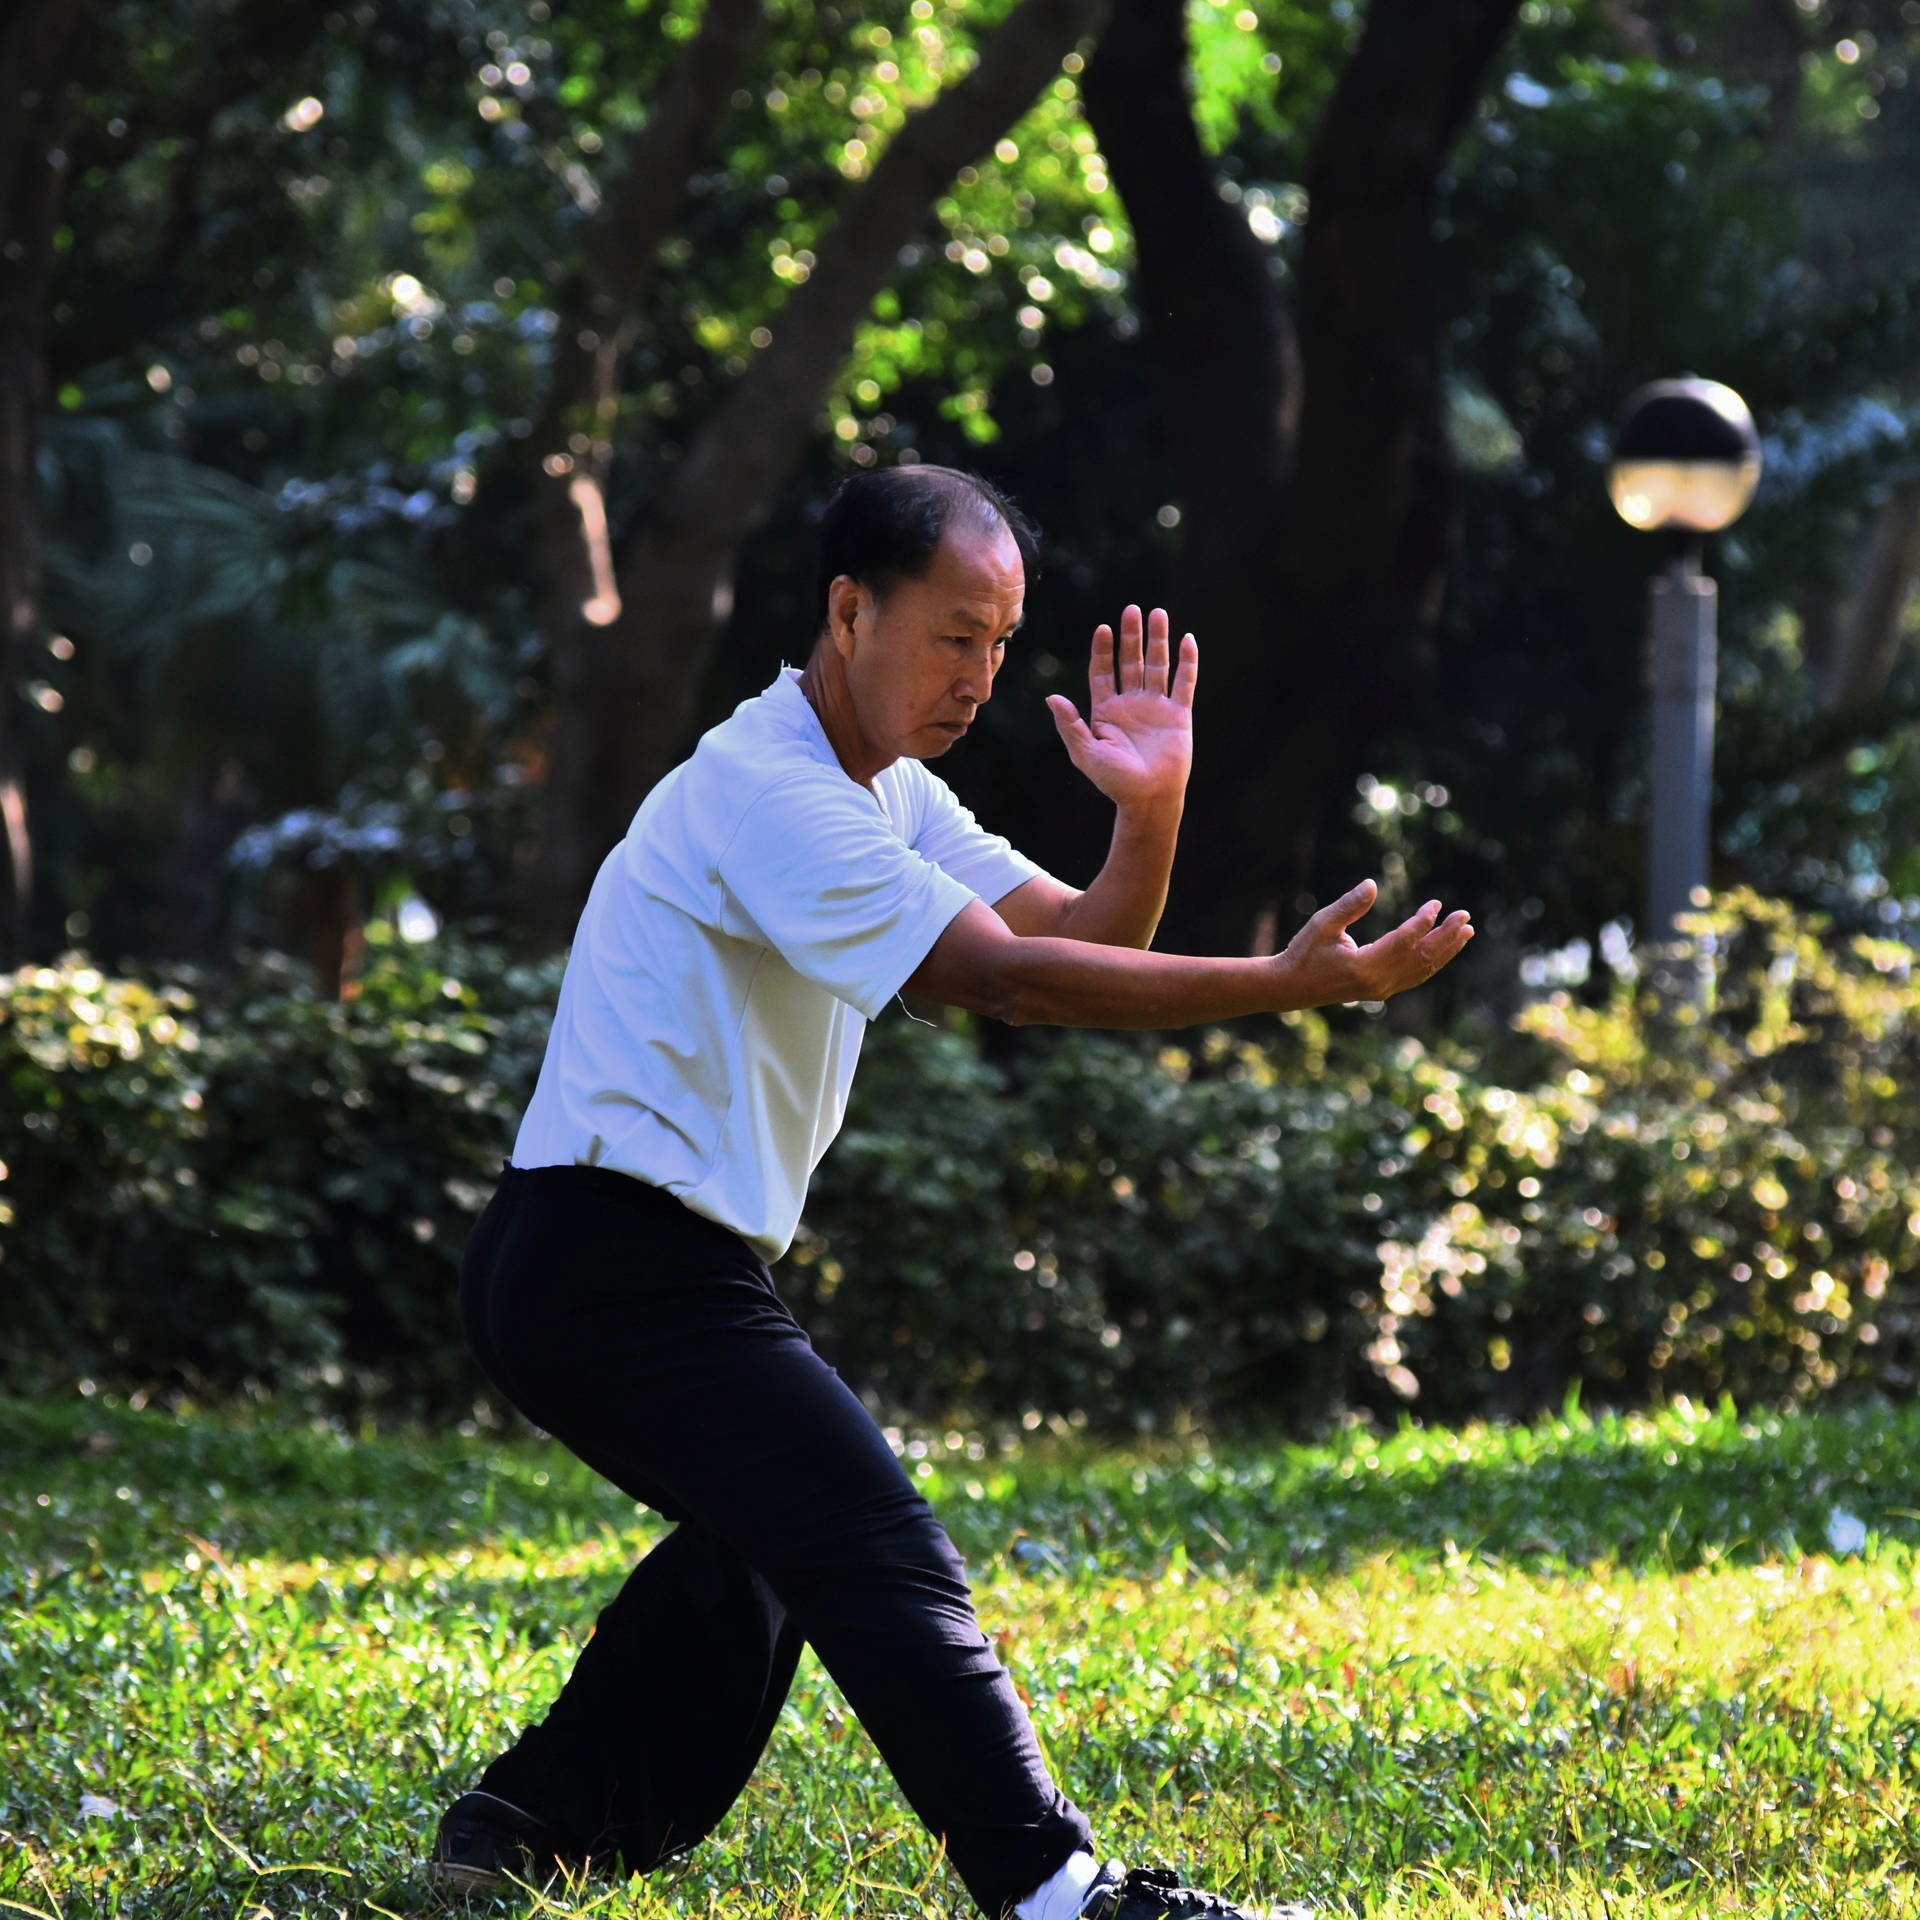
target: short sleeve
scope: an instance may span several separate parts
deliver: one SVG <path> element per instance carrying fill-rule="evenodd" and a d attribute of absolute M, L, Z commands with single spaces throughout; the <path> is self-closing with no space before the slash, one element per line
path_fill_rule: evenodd
<path fill-rule="evenodd" d="M 1004 837 L 986 831 L 941 778 L 916 762 L 909 769 L 918 776 L 919 821 L 911 842 L 913 849 L 986 903 L 993 904 L 1046 871 L 1017 850 Z"/>
<path fill-rule="evenodd" d="M 749 805 L 719 862 L 719 877 L 730 903 L 750 924 L 744 931 L 777 951 L 798 973 L 872 1019 L 880 1013 L 922 962 L 949 924 L 977 896 L 969 887 L 900 840 L 872 798 L 847 781 L 806 776 L 774 783 Z"/>

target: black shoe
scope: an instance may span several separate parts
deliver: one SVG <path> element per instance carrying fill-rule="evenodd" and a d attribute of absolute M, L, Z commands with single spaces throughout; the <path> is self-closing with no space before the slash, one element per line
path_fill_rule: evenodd
<path fill-rule="evenodd" d="M 1188 1920 L 1188 1916 L 1213 1916 L 1215 1920 L 1314 1920 L 1310 1909 L 1295 1904 L 1276 1908 L 1240 1907 L 1225 1897 L 1180 1884 L 1178 1874 L 1166 1868 L 1125 1869 L 1118 1860 L 1107 1862 L 1092 1884 L 1081 1910 L 1082 1920 Z"/>
<path fill-rule="evenodd" d="M 537 1818 L 490 1794 L 475 1791 L 461 1796 L 441 1818 L 430 1858 L 430 1873 L 443 1884 L 468 1895 L 504 1890 L 510 1876 L 524 1882 L 543 1883 L 558 1873 L 583 1871 L 589 1863 L 565 1847 L 556 1833 Z"/>

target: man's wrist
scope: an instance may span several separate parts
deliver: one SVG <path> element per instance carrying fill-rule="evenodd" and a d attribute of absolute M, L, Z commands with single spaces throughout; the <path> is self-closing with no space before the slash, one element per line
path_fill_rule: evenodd
<path fill-rule="evenodd" d="M 1324 965 L 1310 968 L 1301 957 L 1283 950 L 1268 961 L 1275 978 L 1275 1000 L 1273 1010 L 1277 1012 L 1294 1012 L 1352 1003 L 1363 996 L 1355 982 L 1341 979 Z"/>
<path fill-rule="evenodd" d="M 1161 838 L 1177 833 L 1184 809 L 1184 790 L 1175 794 L 1116 800 L 1116 828 L 1130 837 Z"/>
<path fill-rule="evenodd" d="M 1264 962 L 1273 983 L 1271 1012 L 1282 1013 L 1302 1010 L 1313 1005 L 1312 996 L 1305 991 L 1298 962 L 1283 950 L 1265 958 Z"/>

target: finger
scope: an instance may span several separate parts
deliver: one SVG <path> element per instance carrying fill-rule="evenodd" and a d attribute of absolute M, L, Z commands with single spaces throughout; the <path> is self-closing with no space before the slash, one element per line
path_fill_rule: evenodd
<path fill-rule="evenodd" d="M 1091 710 L 1097 712 L 1104 703 L 1112 698 L 1115 690 L 1114 639 L 1112 627 L 1103 624 L 1095 628 L 1089 672 Z"/>
<path fill-rule="evenodd" d="M 1064 746 L 1076 766 L 1082 765 L 1082 755 L 1094 745 L 1094 736 L 1070 700 L 1062 695 L 1051 695 L 1045 700 Z"/>
<path fill-rule="evenodd" d="M 1435 972 L 1455 958 L 1473 938 L 1475 930 L 1465 913 L 1455 913 L 1420 943 L 1419 953 Z"/>
<path fill-rule="evenodd" d="M 1139 689 L 1143 684 L 1142 615 L 1139 606 L 1130 604 L 1123 611 L 1121 623 L 1118 674 L 1118 686 L 1122 693 Z"/>
<path fill-rule="evenodd" d="M 1473 938 L 1474 929 L 1465 913 L 1456 912 L 1418 944 L 1408 956 L 1404 964 L 1409 972 L 1408 985 L 1418 985 L 1431 978 L 1454 959 Z"/>
<path fill-rule="evenodd" d="M 1196 638 L 1190 633 L 1184 636 L 1180 644 L 1178 663 L 1171 689 L 1171 696 L 1177 704 L 1190 709 L 1193 704 L 1198 672 L 1198 651 Z"/>
<path fill-rule="evenodd" d="M 1368 911 L 1377 896 L 1377 887 L 1370 878 L 1359 883 L 1345 894 L 1314 914 L 1309 924 L 1321 938 L 1344 931 Z"/>
<path fill-rule="evenodd" d="M 1147 692 L 1164 696 L 1168 690 L 1169 652 L 1169 626 L 1167 614 L 1163 608 L 1154 608 L 1148 616 L 1144 685 Z"/>
<path fill-rule="evenodd" d="M 1370 944 L 1368 950 L 1386 958 L 1402 956 L 1412 951 L 1433 927 L 1438 917 L 1439 902 L 1429 901 L 1399 925 Z"/>
<path fill-rule="evenodd" d="M 1442 922 L 1435 916 L 1433 925 L 1423 937 L 1422 945 L 1439 940 L 1464 927 L 1470 928 L 1470 916 L 1463 910 L 1456 910 Z"/>

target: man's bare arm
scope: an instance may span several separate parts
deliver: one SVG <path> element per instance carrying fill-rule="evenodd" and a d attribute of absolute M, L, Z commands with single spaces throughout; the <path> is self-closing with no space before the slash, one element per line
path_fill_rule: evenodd
<path fill-rule="evenodd" d="M 1142 950 L 1150 946 L 1165 903 L 1178 834 L 1180 804 L 1160 813 L 1124 809 L 1117 811 L 1109 853 L 1100 873 L 1085 891 L 1070 888 L 1047 874 L 1039 876 L 996 903 L 993 910 L 1012 933 L 1028 937 L 1054 937 Z"/>
<path fill-rule="evenodd" d="M 907 985 L 907 992 L 1016 1024 L 1145 1029 L 1182 1027 L 1246 1015 L 1389 997 L 1430 978 L 1464 948 L 1474 932 L 1464 911 L 1442 918 L 1434 901 L 1379 941 L 1359 947 L 1347 929 L 1371 907 L 1377 890 L 1368 880 L 1312 917 L 1282 954 L 1243 959 L 1164 955 L 1058 937 L 1018 935 L 992 910 L 976 902 L 957 915 Z"/>
<path fill-rule="evenodd" d="M 1065 696 L 1050 696 L 1048 704 L 1071 760 L 1117 807 L 1113 838 L 1102 871 L 1084 892 L 1042 875 L 998 902 L 994 909 L 1012 932 L 1025 937 L 1054 937 L 1136 949 L 1150 946 L 1165 901 L 1191 763 L 1191 716 L 1198 671 L 1198 645 L 1188 634 L 1173 657 L 1167 614 L 1156 608 L 1143 623 L 1140 607 L 1128 606 L 1122 615 L 1117 651 L 1112 629 L 1103 625 L 1094 633 L 1089 671 L 1089 711 L 1084 720 Z"/>

